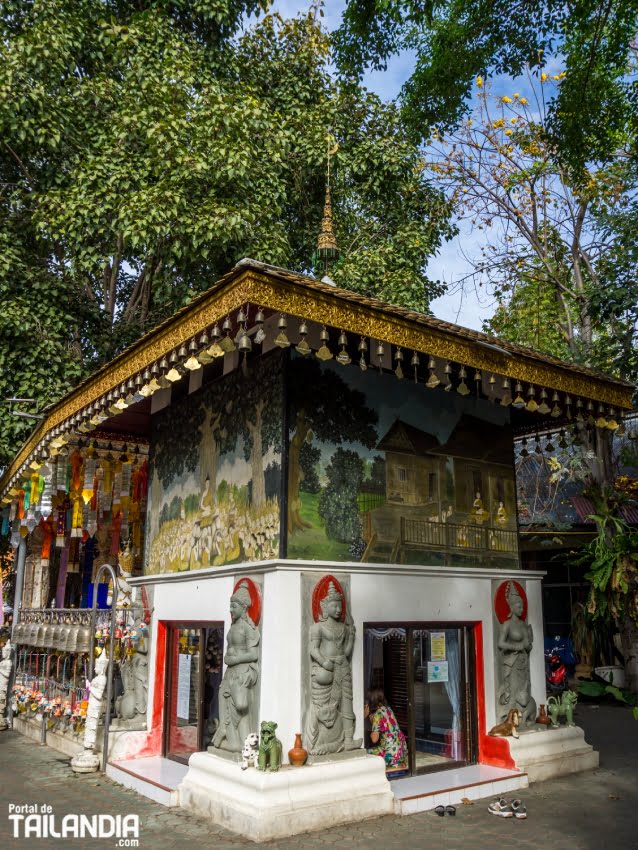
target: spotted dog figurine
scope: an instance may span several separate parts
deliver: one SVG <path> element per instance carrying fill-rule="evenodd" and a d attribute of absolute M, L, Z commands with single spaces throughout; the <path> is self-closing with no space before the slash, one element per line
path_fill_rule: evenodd
<path fill-rule="evenodd" d="M 257 733 L 250 733 L 246 738 L 244 742 L 241 754 L 242 759 L 241 764 L 241 769 L 245 771 L 249 766 L 258 767 L 259 747 L 259 737 Z"/>

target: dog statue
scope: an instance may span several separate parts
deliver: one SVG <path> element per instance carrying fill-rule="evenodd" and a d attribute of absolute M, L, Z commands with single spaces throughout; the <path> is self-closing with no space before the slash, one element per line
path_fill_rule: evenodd
<path fill-rule="evenodd" d="M 277 723 L 270 721 L 262 721 L 261 726 L 261 738 L 259 746 L 257 769 L 263 771 L 267 769 L 270 771 L 278 771 L 281 765 L 282 757 L 282 745 L 280 740 L 276 736 Z"/>
<path fill-rule="evenodd" d="M 518 709 L 514 708 L 509 711 L 506 719 L 502 723 L 498 724 L 491 729 L 488 734 L 491 736 L 519 738 L 518 728 L 520 725 L 522 717 L 522 712 Z"/>
<path fill-rule="evenodd" d="M 245 771 L 249 766 L 258 767 L 259 743 L 259 737 L 257 733 L 250 733 L 246 738 L 244 742 L 241 754 L 242 759 L 241 764 L 241 769 Z"/>
<path fill-rule="evenodd" d="M 559 717 L 564 716 L 566 719 L 566 726 L 576 726 L 573 717 L 574 710 L 578 697 L 576 692 L 567 689 L 560 697 L 552 696 L 548 697 L 548 703 L 547 707 L 551 720 L 552 727 L 559 727 Z"/>

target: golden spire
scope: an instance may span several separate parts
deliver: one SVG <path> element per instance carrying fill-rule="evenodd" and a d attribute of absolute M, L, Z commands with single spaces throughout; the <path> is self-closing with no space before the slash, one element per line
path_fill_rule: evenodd
<path fill-rule="evenodd" d="M 320 234 L 318 240 L 318 255 L 321 260 L 325 261 L 326 272 L 330 261 L 336 258 L 338 254 L 338 249 L 333 227 L 332 216 L 330 176 L 330 161 L 331 155 L 335 153 L 338 148 L 336 144 L 332 148 L 332 139 L 329 133 L 328 137 L 327 158 L 327 171 L 326 190 L 323 215 Z"/>

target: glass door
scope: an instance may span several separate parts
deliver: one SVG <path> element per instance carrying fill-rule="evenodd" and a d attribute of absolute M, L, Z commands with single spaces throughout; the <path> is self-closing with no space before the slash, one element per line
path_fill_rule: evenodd
<path fill-rule="evenodd" d="M 366 688 L 381 688 L 408 742 L 408 764 L 388 774 L 418 774 L 476 762 L 474 674 L 471 662 L 472 627 L 454 624 L 365 625 L 365 654 Z"/>
<path fill-rule="evenodd" d="M 223 634 L 223 624 L 177 623 L 169 625 L 168 632 L 163 756 L 186 763 L 193 752 L 204 750 L 210 744 L 219 720 L 219 688 L 222 672 Z"/>

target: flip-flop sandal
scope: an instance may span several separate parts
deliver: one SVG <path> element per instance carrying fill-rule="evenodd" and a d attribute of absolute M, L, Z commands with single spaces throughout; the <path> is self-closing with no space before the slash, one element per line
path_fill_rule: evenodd
<path fill-rule="evenodd" d="M 443 817 L 445 813 L 445 807 L 442 805 L 437 805 L 434 810 L 437 815 L 441 817 Z"/>
<path fill-rule="evenodd" d="M 447 805 L 445 808 L 445 812 L 447 815 L 454 816 L 456 815 L 456 809 L 455 807 L 451 805 Z"/>
<path fill-rule="evenodd" d="M 511 804 L 511 808 L 515 817 L 521 819 L 527 818 L 527 813 L 526 808 L 524 804 L 521 800 L 513 800 Z"/>
<path fill-rule="evenodd" d="M 489 812 L 497 816 L 509 818 L 514 816 L 514 813 L 510 804 L 505 798 L 501 798 L 489 804 L 488 809 Z"/>

